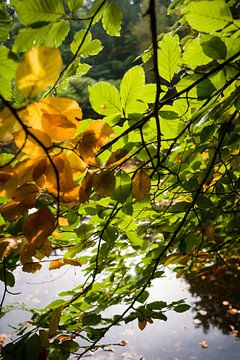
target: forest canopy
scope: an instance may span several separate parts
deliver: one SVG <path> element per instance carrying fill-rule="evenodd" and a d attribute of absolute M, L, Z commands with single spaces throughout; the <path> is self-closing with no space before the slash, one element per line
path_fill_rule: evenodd
<path fill-rule="evenodd" d="M 20 325 L 11 342 L 2 348 L 2 359 L 32 359 L 32 351 L 36 359 L 68 359 L 72 353 L 79 359 L 95 347 L 112 326 L 137 320 L 141 331 L 156 319 L 167 321 L 167 310 L 182 312 L 190 308 L 182 299 L 168 303 L 160 300 L 152 302 L 148 301 L 149 291 L 153 280 L 164 276 L 166 267 L 172 265 L 179 276 L 190 269 L 199 272 L 205 267 L 220 262 L 239 276 L 240 192 L 239 168 L 240 164 L 239 120 L 240 102 L 240 14 L 238 1 L 212 0 L 137 1 L 97 0 L 12 0 L 0 2 L 0 232 L 0 276 L 4 290 L 1 302 L 1 317 L 11 309 L 3 304 L 15 283 L 14 270 L 20 266 L 23 272 L 41 272 L 42 262 L 49 261 L 49 272 L 67 265 L 74 267 L 84 275 L 84 281 L 75 288 L 62 293 L 44 309 L 29 309 L 33 315 L 30 321 Z M 111 317 L 102 316 L 105 310 L 115 304 L 124 304 L 125 309 Z M 52 260 L 51 255 L 54 251 L 62 254 Z"/>

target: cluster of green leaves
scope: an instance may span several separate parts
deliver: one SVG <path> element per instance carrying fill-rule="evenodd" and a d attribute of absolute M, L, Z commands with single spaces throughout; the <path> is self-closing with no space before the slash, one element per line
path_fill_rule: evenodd
<path fill-rule="evenodd" d="M 0 92 L 3 109 L 0 114 L 0 125 L 2 146 L 0 179 L 1 191 L 1 257 L 1 278 L 5 284 L 5 290 L 15 282 L 11 271 L 22 263 L 24 271 L 34 272 L 40 269 L 42 256 L 47 256 L 53 247 L 64 250 L 62 257 L 50 263 L 50 271 L 66 265 L 80 266 L 85 276 L 84 282 L 74 289 L 58 294 L 61 298 L 48 305 L 45 309 L 33 311 L 32 321 L 20 329 L 21 339 L 4 347 L 4 356 L 8 359 L 25 357 L 30 360 L 34 349 L 34 358 L 67 359 L 70 353 L 79 351 L 79 359 L 96 344 L 113 325 L 137 319 L 141 330 L 155 319 L 166 320 L 165 312 L 171 309 L 181 312 L 189 308 L 182 300 L 170 304 L 160 301 L 148 303 L 148 289 L 153 279 L 163 276 L 165 266 L 177 263 L 179 272 L 188 263 L 198 258 L 211 256 L 211 261 L 219 256 L 227 262 L 227 253 L 239 240 L 239 171 L 240 151 L 239 147 L 240 73 L 240 21 L 225 0 L 199 1 L 175 0 L 170 4 L 169 14 L 180 7 L 180 17 L 170 33 L 156 34 L 154 1 L 149 1 L 151 44 L 142 55 L 142 65 L 133 66 L 124 76 L 119 89 L 108 82 L 98 82 L 89 87 L 90 104 L 100 119 L 82 119 L 81 110 L 75 101 L 59 97 L 72 79 L 86 74 L 89 68 L 83 59 L 100 53 L 102 45 L 99 39 L 92 39 L 91 29 L 98 20 L 109 35 L 120 36 L 121 16 L 120 7 L 112 1 L 98 0 L 90 3 L 86 11 L 81 0 L 55 1 L 12 0 L 9 5 L 1 4 L 0 47 Z M 73 58 L 61 67 L 61 56 L 56 48 L 65 40 L 72 22 L 83 21 L 84 28 L 75 34 L 70 46 Z M 109 318 L 103 317 L 103 310 L 120 303 L 127 306 L 122 313 Z M 147 62 L 153 64 L 153 83 L 146 83 L 144 66 Z M 16 38 L 10 37 L 16 23 L 20 28 Z M 80 338 L 88 341 L 89 346 L 81 347 Z"/>

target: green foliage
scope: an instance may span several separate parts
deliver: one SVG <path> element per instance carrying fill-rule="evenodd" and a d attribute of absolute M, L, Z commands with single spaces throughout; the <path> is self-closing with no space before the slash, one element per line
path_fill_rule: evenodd
<path fill-rule="evenodd" d="M 0 4 L 0 96 L 1 100 L 0 123 L 0 194 L 1 198 L 0 219 L 0 253 L 1 257 L 0 278 L 5 283 L 4 294 L 15 284 L 14 269 L 21 264 L 23 271 L 34 273 L 40 270 L 42 260 L 49 257 L 53 248 L 60 249 L 60 257 L 50 262 L 49 270 L 53 271 L 63 266 L 72 266 L 84 276 L 83 282 L 73 289 L 59 293 L 59 298 L 43 309 L 31 309 L 33 319 L 19 327 L 20 338 L 4 347 L 3 355 L 7 359 L 31 359 L 47 357 L 51 359 L 68 359 L 73 352 L 78 352 L 80 357 L 92 349 L 111 327 L 122 322 L 137 321 L 141 331 L 155 320 L 166 321 L 169 309 L 181 313 L 190 308 L 183 300 L 167 304 L 159 299 L 149 302 L 149 290 L 152 280 L 164 276 L 165 267 L 171 264 L 182 270 L 206 258 L 213 263 L 221 258 L 224 264 L 233 263 L 239 244 L 240 221 L 239 216 L 239 169 L 240 161 L 239 128 L 240 93 L 239 89 L 240 25 L 236 8 L 223 0 L 203 1 L 176 0 L 170 4 L 169 11 L 178 20 L 167 34 L 157 32 L 158 27 L 155 23 L 157 8 L 148 10 L 148 49 L 133 64 L 136 48 L 132 49 L 135 39 L 127 30 L 126 20 L 131 12 L 135 16 L 132 24 L 137 24 L 141 12 L 133 13 L 137 2 L 96 0 L 85 2 L 81 0 L 55 1 L 12 0 L 10 4 Z M 125 309 L 122 313 L 107 317 L 106 310 L 116 304 L 123 304 Z M 116 47 L 116 62 L 109 54 Z M 80 338 L 84 338 L 85 346 L 81 346 Z M 124 58 L 123 68 L 117 68 Z M 101 64 L 97 66 L 95 62 L 99 57 Z M 95 80 L 89 76 L 95 72 Z M 84 112 L 73 99 L 78 101 Z"/>

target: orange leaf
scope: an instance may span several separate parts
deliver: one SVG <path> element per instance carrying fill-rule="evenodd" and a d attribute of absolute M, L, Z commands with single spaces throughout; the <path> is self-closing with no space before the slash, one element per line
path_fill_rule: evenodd
<path fill-rule="evenodd" d="M 19 130 L 21 128 L 16 118 L 9 109 L 5 107 L 1 112 L 0 110 L 0 141 L 5 142 L 11 141 L 13 138 L 13 134 Z"/>
<path fill-rule="evenodd" d="M 64 266 L 64 259 L 61 258 L 61 259 L 51 261 L 49 265 L 49 270 L 52 270 L 57 269 L 63 266 Z"/>
<path fill-rule="evenodd" d="M 63 261 L 64 259 L 64 264 L 69 265 L 77 266 L 81 266 L 82 264 L 80 260 L 70 259 L 64 258 Z"/>
<path fill-rule="evenodd" d="M 38 188 L 33 184 L 24 184 L 14 191 L 13 196 L 13 200 L 10 201 L 5 204 L 0 208 L 0 212 L 5 219 L 11 221 L 16 219 L 26 211 L 34 206 L 38 192 Z"/>
<path fill-rule="evenodd" d="M 62 64 L 61 54 L 59 49 L 55 48 L 50 48 L 43 46 L 39 46 L 41 47 L 31 49 L 24 55 L 23 59 L 19 64 L 17 69 L 16 78 L 16 82 L 18 87 L 22 93 L 26 97 L 32 97 L 37 95 L 44 89 L 48 86 L 53 84 L 56 80 L 61 70 Z"/>
<path fill-rule="evenodd" d="M 144 198 L 149 192 L 151 188 L 151 183 L 150 179 L 142 169 L 136 173 L 132 179 L 132 196 L 138 201 L 140 201 L 144 199 Z"/>
<path fill-rule="evenodd" d="M 22 270 L 23 272 L 34 273 L 42 268 L 42 265 L 37 262 L 30 262 L 32 263 L 27 263 L 23 265 Z"/>
<path fill-rule="evenodd" d="M 97 174 L 94 174 L 93 186 L 97 195 L 102 197 L 105 196 L 111 196 L 115 188 L 116 182 L 115 177 L 113 173 L 109 171 L 103 171 Z"/>
<path fill-rule="evenodd" d="M 27 262 L 29 258 L 35 254 L 37 250 L 41 248 L 48 237 L 54 231 L 55 225 L 54 216 L 47 207 L 42 207 L 36 212 L 32 214 L 27 217 L 23 224 L 23 233 L 26 238 L 28 242 L 24 249 L 21 255 L 22 262 L 25 263 Z"/>
<path fill-rule="evenodd" d="M 47 134 L 41 130 L 35 129 L 29 129 L 32 135 L 36 137 L 39 141 L 39 143 L 36 141 L 34 139 L 30 134 L 26 138 L 26 134 L 24 130 L 20 130 L 15 136 L 14 140 L 17 147 L 23 152 L 27 154 L 31 154 L 31 157 L 37 158 L 42 155 L 46 154 L 46 148 L 50 148 L 52 145 L 52 141 L 48 134 Z"/>

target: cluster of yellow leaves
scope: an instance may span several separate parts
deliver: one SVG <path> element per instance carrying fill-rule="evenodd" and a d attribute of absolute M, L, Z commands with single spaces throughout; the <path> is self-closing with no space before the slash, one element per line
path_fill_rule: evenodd
<path fill-rule="evenodd" d="M 103 169 L 97 157 L 99 151 L 114 135 L 112 128 L 103 120 L 91 120 L 87 126 L 81 121 L 83 116 L 82 110 L 76 101 L 68 98 L 48 97 L 31 102 L 22 109 L 17 110 L 8 105 L 0 113 L 0 141 L 14 143 L 19 150 L 11 163 L 0 168 L 0 195 L 11 199 L 0 208 L 0 214 L 8 221 L 14 221 L 27 212 L 22 228 L 21 246 L 18 246 L 20 257 L 25 271 L 34 272 L 40 268 L 40 264 L 32 262 L 32 257 L 39 259 L 51 253 L 51 244 L 48 238 L 56 228 L 56 220 L 49 208 L 45 206 L 35 209 L 36 201 L 41 193 L 50 193 L 58 203 L 72 207 L 88 201 L 93 189 L 98 197 L 111 196 L 115 189 L 116 183 L 113 171 L 115 167 L 119 166 L 127 159 L 128 153 L 118 149 L 110 156 Z M 54 84 L 57 80 L 61 71 L 62 63 L 61 55 L 58 49 L 42 46 L 27 51 L 17 69 L 16 76 L 16 83 L 23 96 L 28 99 L 37 96 L 47 87 Z M 137 201 L 141 201 L 150 191 L 151 184 L 148 176 L 142 169 L 133 176 L 132 183 L 132 195 Z M 7 256 L 16 245 L 12 246 L 12 240 L 6 240 L 0 251 L 0 255 Z M 66 264 L 70 264 L 70 260 L 61 259 L 56 262 L 51 262 L 50 269 L 58 268 Z M 80 266 L 79 262 L 72 260 L 71 265 Z"/>

